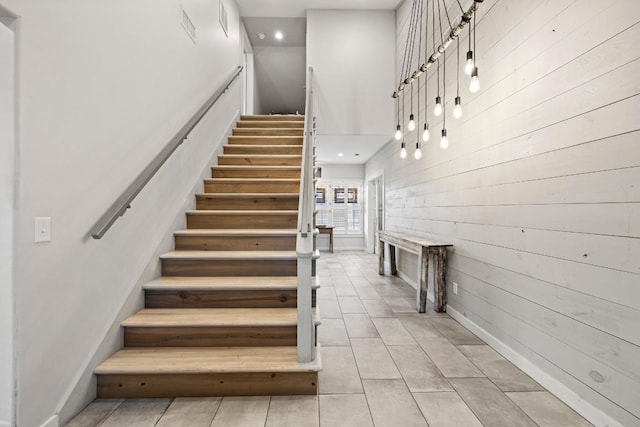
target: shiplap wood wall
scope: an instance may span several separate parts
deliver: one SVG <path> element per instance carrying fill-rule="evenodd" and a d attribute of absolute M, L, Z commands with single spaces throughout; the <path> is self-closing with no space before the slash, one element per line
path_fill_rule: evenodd
<path fill-rule="evenodd" d="M 441 120 L 433 117 L 433 99 L 436 94 L 435 66 L 428 71 L 429 106 L 427 111 L 433 140 L 423 145 L 423 160 L 412 159 L 417 133 L 407 136 L 408 158 L 399 159 L 400 144 L 394 141 L 384 146 L 366 165 L 366 180 L 385 172 L 386 228 L 454 243 L 448 262 L 448 302 L 450 307 L 562 384 L 577 401 L 584 400 L 588 405 L 573 405 L 598 424 L 608 416 L 626 426 L 640 424 L 640 8 L 637 0 L 484 0 L 477 17 L 477 53 L 481 90 L 475 96 L 468 92 L 468 78 L 461 72 L 461 93 L 465 116 L 457 121 L 451 115 L 455 93 L 455 42 L 447 52 L 447 124 L 450 146 L 447 151 L 438 148 Z M 398 82 L 412 0 L 406 0 L 397 11 L 397 64 Z M 400 253 L 399 267 L 415 265 L 409 254 Z M 467 30 L 460 42 L 461 66 L 467 49 Z M 447 1 L 451 16 L 460 17 L 456 1 Z M 409 115 L 409 90 L 405 90 L 405 115 Z M 424 117 L 422 104 L 418 129 L 422 128 Z M 458 295 L 452 293 L 452 281 L 458 283 Z M 466 9 L 471 1 L 460 1 Z"/>

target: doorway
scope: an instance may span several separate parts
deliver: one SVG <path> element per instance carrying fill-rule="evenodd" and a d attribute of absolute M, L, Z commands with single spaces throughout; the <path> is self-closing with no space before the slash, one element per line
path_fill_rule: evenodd
<path fill-rule="evenodd" d="M 379 239 L 379 231 L 384 230 L 384 178 L 382 174 L 368 182 L 368 195 L 369 201 L 368 206 L 368 230 L 371 230 L 368 234 L 368 252 L 378 254 L 379 250 L 377 243 Z"/>
<path fill-rule="evenodd" d="M 15 385 L 13 348 L 14 344 L 14 231 L 15 213 L 16 136 L 15 127 L 16 119 L 15 96 L 15 62 L 16 54 L 15 19 L 0 5 L 0 234 L 2 238 L 0 242 L 0 425 L 14 425 L 14 391 Z"/>

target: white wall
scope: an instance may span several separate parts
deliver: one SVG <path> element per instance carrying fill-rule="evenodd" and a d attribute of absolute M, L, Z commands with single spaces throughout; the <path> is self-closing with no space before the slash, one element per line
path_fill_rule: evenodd
<path fill-rule="evenodd" d="M 118 320 L 136 308 L 125 302 L 130 295 L 140 302 L 140 281 L 159 273 L 157 253 L 171 249 L 170 230 L 176 222 L 183 223 L 183 209 L 194 202 L 192 192 L 240 109 L 240 84 L 235 84 L 132 204 L 131 208 L 99 242 L 88 237 L 88 232 L 100 216 L 174 134 L 240 63 L 239 15 L 233 1 L 226 1 L 229 18 L 228 38 L 218 24 L 218 3 L 193 0 L 91 2 L 76 0 L 63 2 L 4 0 L 20 16 L 18 77 L 19 81 L 20 146 L 17 247 L 18 382 L 18 424 L 23 426 L 56 425 L 55 414 L 71 402 L 76 409 L 96 391 L 87 386 L 95 360 L 93 355 L 105 346 L 118 347 L 118 334 L 108 334 Z M 52 242 L 33 244 L 35 216 L 52 216 Z M 181 26 L 181 3 L 197 28 L 197 44 L 193 43 Z M 59 421 L 64 422 L 71 414 L 68 405 Z"/>
<path fill-rule="evenodd" d="M 0 233 L 1 237 L 0 242 L 0 426 L 8 426 L 13 425 L 13 396 L 14 390 L 13 349 L 14 327 L 13 318 L 14 314 L 13 269 L 13 239 L 14 203 L 15 137 L 14 128 L 15 118 L 14 111 L 15 107 L 14 86 L 14 50 L 15 34 L 14 21 L 4 18 L 0 10 Z"/>
<path fill-rule="evenodd" d="M 257 113 L 261 114 L 278 113 L 303 113 L 305 106 L 306 62 L 305 47 L 291 46 L 254 46 L 254 63 L 257 86 L 259 94 L 260 109 Z"/>
<path fill-rule="evenodd" d="M 640 425 L 640 203 L 640 145 L 638 139 L 640 108 L 640 87 L 637 76 L 640 71 L 640 13 L 634 0 L 593 2 L 553 1 L 510 2 L 505 0 L 484 0 L 478 18 L 477 45 L 481 91 L 475 95 L 468 94 L 466 78 L 462 85 L 463 118 L 459 121 L 447 119 L 450 148 L 443 152 L 435 141 L 425 144 L 423 160 L 399 159 L 399 143 L 389 143 L 366 165 L 368 178 L 381 169 L 385 172 L 387 228 L 454 243 L 447 269 L 449 311 L 598 425 Z M 454 49 L 447 52 L 447 113 L 451 111 L 454 94 Z M 398 64 L 401 59 L 410 1 L 404 3 L 398 13 Z M 439 129 L 442 123 L 432 116 L 433 101 L 429 104 L 431 129 Z M 429 72 L 430 96 L 436 92 L 433 70 Z M 452 281 L 459 283 L 458 295 L 452 294 Z M 466 32 L 460 46 L 466 46 Z"/>
<path fill-rule="evenodd" d="M 309 10 L 307 14 L 307 65 L 314 68 L 314 94 L 319 126 L 318 134 L 341 135 L 389 135 L 393 126 L 393 102 L 391 96 L 394 80 L 395 24 L 393 11 L 377 11 Z"/>

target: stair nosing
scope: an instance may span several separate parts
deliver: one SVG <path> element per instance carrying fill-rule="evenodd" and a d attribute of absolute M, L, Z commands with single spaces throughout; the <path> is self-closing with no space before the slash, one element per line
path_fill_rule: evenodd
<path fill-rule="evenodd" d="M 295 214 L 297 215 L 298 211 L 296 210 L 206 210 L 187 210 L 186 213 L 188 215 L 228 215 L 241 214 L 245 215 L 248 214 L 268 216 L 290 215 Z"/>
<path fill-rule="evenodd" d="M 205 260 L 209 259 L 218 260 L 237 260 L 241 259 L 256 260 L 293 260 L 297 259 L 297 254 L 295 250 L 291 251 L 226 251 L 182 250 L 172 251 L 160 255 L 160 259 L 165 260 Z"/>
<path fill-rule="evenodd" d="M 217 193 L 208 192 L 206 193 L 200 193 L 195 196 L 200 199 L 221 198 L 295 198 L 299 197 L 299 192 L 266 193 L 227 193 L 223 192 Z"/>

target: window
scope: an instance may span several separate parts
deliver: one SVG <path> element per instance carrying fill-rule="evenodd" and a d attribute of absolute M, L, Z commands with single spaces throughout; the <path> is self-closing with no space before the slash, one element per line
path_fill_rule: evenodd
<path fill-rule="evenodd" d="M 362 218 L 363 212 L 363 207 L 359 196 L 362 194 L 362 184 L 355 182 L 336 182 L 334 183 L 319 183 L 316 190 L 316 207 L 317 211 L 316 222 L 319 225 L 333 226 L 335 234 L 363 234 Z"/>

